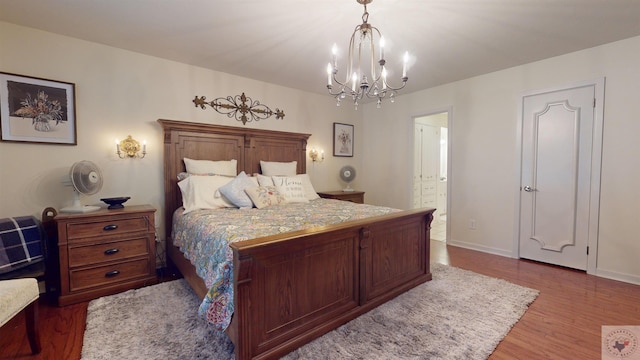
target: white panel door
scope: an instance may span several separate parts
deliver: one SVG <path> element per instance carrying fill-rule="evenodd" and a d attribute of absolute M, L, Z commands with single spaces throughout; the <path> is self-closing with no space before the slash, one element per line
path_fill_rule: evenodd
<path fill-rule="evenodd" d="M 541 94 L 524 97 L 522 119 L 522 149 L 520 229 L 519 249 L 520 257 L 583 270 L 587 269 L 589 224 L 589 203 L 591 187 L 591 161 L 593 141 L 595 86 L 587 86 Z"/>

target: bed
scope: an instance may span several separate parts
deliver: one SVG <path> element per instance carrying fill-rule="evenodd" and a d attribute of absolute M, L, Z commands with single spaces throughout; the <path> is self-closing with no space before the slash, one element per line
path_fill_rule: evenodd
<path fill-rule="evenodd" d="M 375 217 L 316 227 L 232 243 L 233 257 L 233 296 L 234 310 L 232 320 L 226 331 L 235 346 L 235 359 L 267 359 L 278 358 L 312 340 L 408 290 L 431 279 L 429 260 L 430 225 L 433 218 L 434 209 L 417 209 L 395 212 Z M 260 173 L 260 161 L 282 162 L 297 161 L 297 173 L 306 174 L 306 145 L 309 134 L 224 126 L 168 120 L 158 120 L 164 132 L 164 168 L 166 244 L 168 266 L 177 268 L 197 295 L 203 298 L 209 290 L 191 263 L 173 243 L 171 237 L 174 211 L 182 206 L 181 192 L 178 187 L 178 174 L 185 171 L 183 158 L 214 160 L 237 159 L 237 170 L 250 174 Z"/>

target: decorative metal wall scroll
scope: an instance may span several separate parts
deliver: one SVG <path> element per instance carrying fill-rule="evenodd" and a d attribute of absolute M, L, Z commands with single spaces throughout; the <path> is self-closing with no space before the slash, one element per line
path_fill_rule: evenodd
<path fill-rule="evenodd" d="M 208 105 L 221 114 L 225 114 L 230 118 L 236 117 L 234 118 L 238 121 L 242 121 L 243 125 L 250 121 L 257 121 L 275 115 L 277 120 L 285 117 L 284 111 L 277 108 L 273 111 L 267 106 L 262 104 L 258 101 L 245 96 L 244 91 L 241 95 L 231 96 L 225 98 L 217 98 L 207 103 L 205 95 L 200 97 L 196 96 L 193 101 L 196 107 L 200 106 L 202 109 L 206 109 L 205 105 Z M 250 118 L 246 116 L 250 114 Z"/>

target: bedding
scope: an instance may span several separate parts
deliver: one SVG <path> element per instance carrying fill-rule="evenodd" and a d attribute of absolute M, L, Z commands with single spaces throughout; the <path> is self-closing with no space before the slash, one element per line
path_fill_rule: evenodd
<path fill-rule="evenodd" d="M 305 203 L 292 203 L 269 206 L 261 209 L 229 209 L 197 210 L 184 214 L 181 208 L 174 213 L 172 231 L 172 240 L 196 268 L 196 272 L 204 281 L 209 291 L 200 305 L 199 313 L 203 316 L 219 330 L 225 330 L 229 325 L 234 310 L 233 287 L 233 252 L 228 244 L 240 241 L 353 220 L 377 216 L 399 211 L 395 209 L 328 199 L 316 199 Z"/>

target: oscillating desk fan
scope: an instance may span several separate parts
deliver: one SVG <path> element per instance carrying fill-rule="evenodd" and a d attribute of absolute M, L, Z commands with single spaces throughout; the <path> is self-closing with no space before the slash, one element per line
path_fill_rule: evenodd
<path fill-rule="evenodd" d="M 346 188 L 342 190 L 346 192 L 351 192 L 355 190 L 350 187 L 350 182 L 354 180 L 356 175 L 356 171 L 355 168 L 349 165 L 346 165 L 341 168 L 339 173 L 341 180 L 345 181 L 347 184 Z"/>
<path fill-rule="evenodd" d="M 80 194 L 89 195 L 95 194 L 102 188 L 103 182 L 102 173 L 96 164 L 90 161 L 84 160 L 73 164 L 70 170 L 70 184 L 73 188 L 74 192 L 74 196 L 72 206 L 63 208 L 59 211 L 69 213 L 84 213 L 99 210 L 101 206 L 82 205 L 80 201 Z"/>

